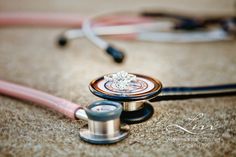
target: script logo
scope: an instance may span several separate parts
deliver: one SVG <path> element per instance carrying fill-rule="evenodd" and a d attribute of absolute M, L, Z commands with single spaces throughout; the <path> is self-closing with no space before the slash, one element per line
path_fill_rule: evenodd
<path fill-rule="evenodd" d="M 171 133 L 179 131 L 182 131 L 193 135 L 197 134 L 201 134 L 214 130 L 214 128 L 212 124 L 211 123 L 203 124 L 202 121 L 204 119 L 205 115 L 202 113 L 200 113 L 198 114 L 192 118 L 188 118 L 185 123 L 181 124 L 171 124 L 167 126 L 166 125 L 165 131 L 166 129 L 167 133 Z"/>

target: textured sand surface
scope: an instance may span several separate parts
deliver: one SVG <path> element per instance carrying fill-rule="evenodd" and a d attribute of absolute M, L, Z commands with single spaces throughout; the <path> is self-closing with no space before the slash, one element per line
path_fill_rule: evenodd
<path fill-rule="evenodd" d="M 236 82 L 236 41 L 226 42 L 183 44 L 152 43 L 138 42 L 110 41 L 125 50 L 128 58 L 125 63 L 121 65 L 114 64 L 111 59 L 85 39 L 81 39 L 74 41 L 65 49 L 56 48 L 55 41 L 56 37 L 63 29 L 36 28 L 0 28 L 0 78 L 31 87 L 62 97 L 77 103 L 86 105 L 98 99 L 89 92 L 88 83 L 93 79 L 104 74 L 122 70 L 149 75 L 160 79 L 165 86 L 184 85 L 203 85 Z M 113 145 L 99 146 L 88 144 L 79 139 L 78 130 L 86 123 L 82 121 L 75 121 L 68 119 L 62 115 L 38 106 L 32 103 L 21 101 L 0 95 L 0 156 L 94 156 L 109 157 L 114 156 L 129 157 L 150 156 L 148 157 L 162 156 L 236 156 L 236 97 L 215 98 L 154 103 L 155 113 L 150 120 L 141 124 L 132 125 L 130 137 L 121 142 Z M 96 13 L 122 9 L 137 9 L 150 6 L 156 8 L 181 9 L 201 14 L 223 13 L 232 14 L 234 10 L 233 5 L 234 1 L 206 0 L 190 1 L 186 0 L 160 1 L 145 0 L 139 1 L 130 0 L 126 1 L 91 1 L 68 1 L 58 0 L 48 1 L 44 0 L 36 1 L 27 0 L 17 1 L 8 1 L 0 0 L 0 11 L 53 11 L 78 12 L 88 16 Z M 178 124 L 191 129 L 196 123 L 198 127 L 203 125 L 208 128 L 200 134 L 194 135 L 182 132 L 177 128 L 170 128 L 173 132 L 166 132 L 166 127 L 172 124 Z M 203 113 L 203 117 L 188 126 L 189 118 L 193 118 Z M 199 132 L 199 128 L 193 131 Z"/>

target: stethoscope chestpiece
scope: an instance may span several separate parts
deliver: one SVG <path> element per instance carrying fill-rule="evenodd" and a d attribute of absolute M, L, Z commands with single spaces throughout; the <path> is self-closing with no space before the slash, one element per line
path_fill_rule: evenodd
<path fill-rule="evenodd" d="M 112 101 L 102 100 L 104 101 L 98 101 L 90 105 L 86 108 L 85 107 L 85 111 L 88 117 L 88 126 L 83 127 L 85 128 L 80 129 L 79 134 L 82 140 L 83 140 L 90 143 L 97 144 L 110 144 L 118 142 L 124 139 L 128 135 L 129 131 L 128 126 L 126 125 L 121 125 L 120 120 L 120 116 L 122 111 L 122 107 L 120 103 Z"/>
<path fill-rule="evenodd" d="M 105 75 L 91 82 L 89 88 L 91 92 L 95 95 L 104 99 L 115 101 L 122 103 L 123 107 L 123 111 L 121 115 L 121 121 L 128 124 L 132 124 L 142 122 L 148 119 L 153 115 L 154 109 L 147 101 L 152 98 L 157 96 L 161 91 L 162 85 L 160 81 L 144 75 L 127 73 L 127 72 L 122 71 L 117 73 Z"/>

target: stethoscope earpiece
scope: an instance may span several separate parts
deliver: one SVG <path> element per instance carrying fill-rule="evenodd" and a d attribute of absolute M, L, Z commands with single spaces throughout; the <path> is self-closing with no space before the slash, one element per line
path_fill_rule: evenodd
<path fill-rule="evenodd" d="M 129 131 L 128 126 L 126 125 L 121 125 L 120 118 L 121 113 L 122 111 L 122 107 L 120 103 L 112 101 L 102 100 L 104 101 L 98 101 L 93 103 L 86 108 L 85 109 L 88 119 L 88 125 L 87 125 L 79 131 L 79 135 L 81 139 L 87 142 L 95 144 L 109 144 L 118 142 L 124 139 L 128 135 Z"/>
<path fill-rule="evenodd" d="M 153 115 L 154 109 L 147 101 L 152 98 L 157 96 L 161 91 L 162 85 L 160 81 L 144 75 L 136 74 L 130 74 L 126 72 L 122 71 L 120 72 L 103 76 L 91 82 L 89 88 L 91 92 L 95 95 L 104 99 L 120 102 L 123 107 L 123 111 L 121 115 L 121 121 L 128 124 L 132 124 L 142 122 L 147 120 Z"/>

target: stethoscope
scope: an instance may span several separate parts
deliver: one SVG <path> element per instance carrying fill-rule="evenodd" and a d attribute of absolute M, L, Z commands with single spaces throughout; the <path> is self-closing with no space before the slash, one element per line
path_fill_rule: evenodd
<path fill-rule="evenodd" d="M 82 140 L 94 144 L 110 144 L 118 142 L 126 138 L 129 133 L 129 127 L 127 124 L 139 123 L 148 120 L 153 114 L 154 110 L 150 103 L 165 100 L 179 100 L 193 98 L 200 98 L 224 96 L 231 96 L 236 95 L 236 84 L 216 85 L 212 86 L 192 87 L 168 87 L 162 88 L 162 85 L 160 81 L 149 76 L 137 74 L 133 74 L 122 71 L 120 72 L 106 75 L 92 81 L 89 86 L 90 91 L 95 95 L 107 100 L 97 101 L 86 107 L 76 104 L 64 99 L 30 88 L 0 80 L 0 93 L 9 96 L 24 100 L 27 100 L 49 108 L 63 114 L 72 119 L 78 119 L 85 120 L 89 123 L 79 130 L 79 135 Z"/>

